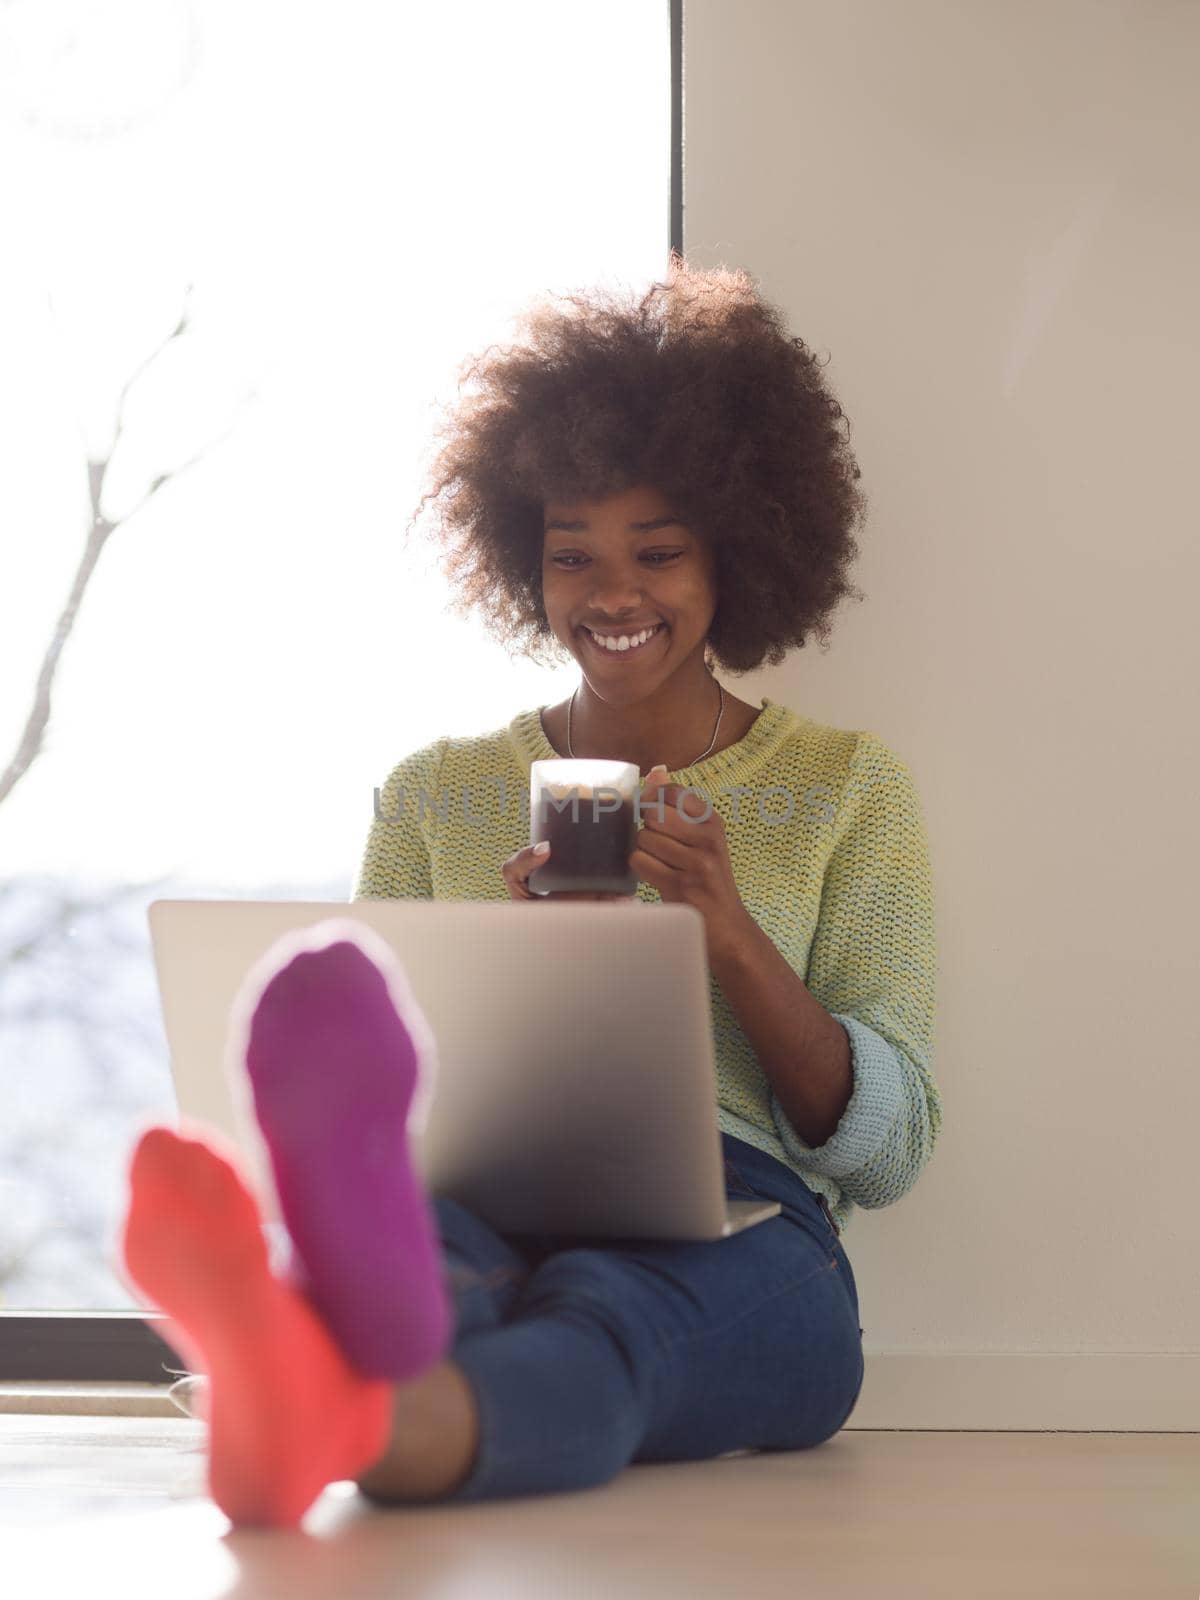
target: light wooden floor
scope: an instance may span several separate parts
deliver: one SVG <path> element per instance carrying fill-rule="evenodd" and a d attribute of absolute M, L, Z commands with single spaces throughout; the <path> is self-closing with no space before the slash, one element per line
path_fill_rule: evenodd
<path fill-rule="evenodd" d="M 349 1484 L 331 1486 L 311 1510 L 300 1533 L 236 1532 L 203 1492 L 203 1425 L 189 1417 L 0 1415 L 0 1585 L 15 1600 L 94 1600 L 364 1600 L 416 1596 L 452 1600 L 694 1600 L 698 1597 L 762 1600 L 923 1600 L 1069 1596 L 1100 1600 L 1195 1600 L 1200 1593 L 1200 1436 L 1189 1434 L 906 1433 L 847 1430 L 814 1451 L 690 1464 L 636 1465 L 599 1490 L 460 1506 L 373 1509 Z"/>

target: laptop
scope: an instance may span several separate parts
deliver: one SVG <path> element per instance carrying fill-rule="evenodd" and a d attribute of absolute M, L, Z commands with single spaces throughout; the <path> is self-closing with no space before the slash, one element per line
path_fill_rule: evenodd
<path fill-rule="evenodd" d="M 181 1117 L 214 1128 L 236 1148 L 268 1223 L 283 1223 L 267 1151 L 254 1116 L 243 1051 L 252 1003 L 281 957 L 350 935 L 388 972 L 396 963 L 428 1025 L 432 1068 L 415 1093 L 409 1124 L 410 1148 L 427 1193 L 459 1201 L 500 1233 L 688 1241 L 718 1240 L 780 1213 L 778 1201 L 727 1198 L 718 1121 L 708 971 L 702 916 L 682 904 L 364 900 L 349 902 L 161 900 L 149 904 L 148 915 L 171 1066 Z M 331 1114 L 336 1114 L 336 1063 L 331 1062 Z"/>

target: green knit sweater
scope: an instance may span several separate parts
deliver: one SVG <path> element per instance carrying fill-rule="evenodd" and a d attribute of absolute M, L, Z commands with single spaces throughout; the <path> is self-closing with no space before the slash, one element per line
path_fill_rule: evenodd
<path fill-rule="evenodd" d="M 716 980 L 710 979 L 719 1127 L 786 1164 L 827 1203 L 841 1230 L 857 1205 L 871 1210 L 895 1203 L 912 1187 L 932 1152 L 941 1124 L 940 1096 L 933 1075 L 936 956 L 931 869 L 920 801 L 907 765 L 874 733 L 838 730 L 764 699 L 757 719 L 742 740 L 668 778 L 698 789 L 724 821 L 734 879 L 746 908 L 814 995 L 847 1028 L 855 1087 L 836 1132 L 817 1150 L 806 1145 L 791 1125 Z M 530 762 L 555 757 L 536 708 L 520 712 L 508 726 L 480 736 L 439 738 L 399 761 L 375 796 L 375 812 L 352 897 L 507 901 L 500 864 L 529 841 Z M 638 898 L 658 904 L 658 891 L 641 882 Z"/>

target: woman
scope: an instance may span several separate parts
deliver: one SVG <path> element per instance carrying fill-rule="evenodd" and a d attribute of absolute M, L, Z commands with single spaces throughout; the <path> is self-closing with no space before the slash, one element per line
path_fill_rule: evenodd
<path fill-rule="evenodd" d="M 573 695 L 477 738 L 442 738 L 401 760 L 379 793 L 354 897 L 541 900 L 528 880 L 545 856 L 527 846 L 529 763 L 553 755 L 625 759 L 645 774 L 643 825 L 631 862 L 643 902 L 686 902 L 702 913 L 711 978 L 720 1123 L 729 1193 L 778 1199 L 782 1214 L 728 1239 L 696 1244 L 503 1237 L 452 1200 L 427 1200 L 398 1148 L 422 1061 L 421 1021 L 400 974 L 378 950 L 347 937 L 284 967 L 260 994 L 246 1061 L 296 1257 L 290 1281 L 267 1270 L 253 1200 L 217 1142 L 150 1130 L 135 1152 L 125 1258 L 130 1278 L 171 1316 L 172 1343 L 210 1378 L 210 1483 L 235 1522 L 295 1523 L 326 1481 L 350 1476 L 379 1503 L 475 1499 L 600 1485 L 634 1462 L 813 1447 L 839 1431 L 856 1403 L 863 1375 L 857 1291 L 839 1236 L 855 1205 L 890 1205 L 909 1190 L 932 1153 L 942 1117 L 932 1066 L 935 955 L 930 868 L 919 800 L 907 767 L 875 734 L 830 728 L 773 702 L 741 701 L 714 674 L 748 672 L 819 636 L 843 596 L 865 505 L 834 401 L 811 354 L 739 272 L 691 270 L 674 255 L 665 279 L 632 305 L 598 295 L 529 312 L 523 342 L 474 363 L 479 389 L 452 415 L 430 498 L 459 607 L 479 612 L 506 645 L 580 666 Z M 212 1241 L 164 1267 L 163 1214 L 196 1233 L 194 1192 L 218 1193 L 247 1261 L 235 1295 L 257 1306 L 257 1346 L 214 1308 Z M 367 1107 L 360 1143 L 339 1153 L 332 1127 L 348 1103 Z M 384 1170 L 361 1158 L 382 1125 L 395 1134 Z M 382 1080 L 406 1085 L 402 1103 L 383 1104 Z M 337 1040 L 340 1073 L 330 1076 L 328 1039 Z M 183 1291 L 208 1271 L 208 1295 Z"/>

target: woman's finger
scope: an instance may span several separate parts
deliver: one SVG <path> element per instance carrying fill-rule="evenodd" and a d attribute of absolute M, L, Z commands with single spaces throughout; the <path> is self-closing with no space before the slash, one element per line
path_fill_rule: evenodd
<path fill-rule="evenodd" d="M 546 896 L 534 894 L 528 887 L 528 880 L 533 871 L 548 859 L 550 851 L 548 844 L 543 850 L 535 846 L 528 846 L 516 852 L 502 864 L 501 872 L 510 897 L 515 900 L 541 901 Z"/>

